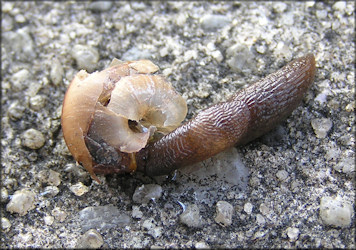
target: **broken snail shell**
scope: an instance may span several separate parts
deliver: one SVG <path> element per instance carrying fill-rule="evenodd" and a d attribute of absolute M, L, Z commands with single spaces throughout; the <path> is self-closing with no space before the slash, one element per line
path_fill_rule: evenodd
<path fill-rule="evenodd" d="M 78 72 L 68 87 L 63 104 L 61 121 L 64 139 L 73 157 L 86 168 L 94 179 L 98 181 L 95 173 L 103 173 L 112 172 L 119 173 L 136 171 L 135 153 L 146 146 L 147 142 L 168 133 L 180 125 L 187 113 L 187 106 L 185 101 L 162 76 L 153 74 L 160 69 L 149 60 L 143 60 L 123 62 L 114 59 L 110 66 L 102 71 L 89 74 L 84 70 Z"/>

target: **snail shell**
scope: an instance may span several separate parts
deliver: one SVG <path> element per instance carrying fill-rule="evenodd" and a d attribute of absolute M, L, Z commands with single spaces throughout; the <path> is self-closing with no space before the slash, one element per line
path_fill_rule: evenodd
<path fill-rule="evenodd" d="M 86 168 L 94 179 L 98 180 L 94 172 L 94 167 L 100 166 L 100 170 L 107 169 L 112 172 L 130 172 L 136 169 L 134 153 L 145 147 L 149 139 L 160 134 L 166 134 L 179 126 L 186 116 L 187 108 L 185 101 L 161 75 L 152 75 L 160 69 L 149 60 L 144 60 L 124 62 L 115 59 L 107 69 L 89 74 L 83 70 L 77 73 L 67 90 L 63 104 L 61 122 L 65 141 L 73 157 Z"/>

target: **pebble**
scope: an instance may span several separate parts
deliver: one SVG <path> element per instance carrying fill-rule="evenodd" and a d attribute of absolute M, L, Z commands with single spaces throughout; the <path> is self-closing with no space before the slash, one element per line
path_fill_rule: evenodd
<path fill-rule="evenodd" d="M 200 20 L 202 27 L 205 30 L 212 30 L 210 31 L 216 30 L 222 28 L 228 24 L 230 23 L 230 18 L 226 17 L 228 16 L 212 14 L 208 14 L 204 16 L 200 19 Z"/>
<path fill-rule="evenodd" d="M 61 182 L 60 173 L 57 172 L 52 170 L 49 170 L 48 173 L 48 177 L 47 182 L 51 185 L 55 186 L 59 186 Z"/>
<path fill-rule="evenodd" d="M 88 6 L 88 8 L 94 12 L 102 12 L 106 11 L 110 9 L 112 5 L 112 1 L 93 1 L 95 2 L 91 2 Z"/>
<path fill-rule="evenodd" d="M 315 13 L 318 18 L 318 19 L 322 19 L 326 18 L 328 13 L 327 10 L 316 10 L 316 12 Z"/>
<path fill-rule="evenodd" d="M 229 66 L 233 71 L 238 72 L 242 72 L 246 74 L 250 74 L 255 66 L 255 65 L 253 61 L 254 56 L 246 45 L 236 44 L 227 49 L 226 54 L 228 67 Z"/>
<path fill-rule="evenodd" d="M 335 165 L 333 167 L 336 171 L 346 173 L 344 174 L 349 174 L 353 172 L 355 172 L 355 159 L 350 157 L 345 157 L 347 158 L 343 158 Z"/>
<path fill-rule="evenodd" d="M 11 85 L 13 90 L 17 92 L 22 90 L 26 88 L 28 85 L 29 80 L 31 79 L 31 75 L 28 69 L 21 69 L 12 75 L 11 80 Z"/>
<path fill-rule="evenodd" d="M 247 214 L 251 214 L 252 213 L 253 205 L 252 204 L 248 202 L 248 204 L 247 202 L 244 206 L 244 210 Z"/>
<path fill-rule="evenodd" d="M 57 172 L 53 170 L 41 170 L 38 175 L 39 180 L 42 182 L 47 183 L 50 185 L 55 186 L 59 186 L 61 182 L 60 173 Z"/>
<path fill-rule="evenodd" d="M 1 219 L 1 229 L 5 232 L 9 231 L 10 227 L 11 227 L 11 223 L 10 222 L 7 218 L 3 217 Z"/>
<path fill-rule="evenodd" d="M 96 67 L 99 60 L 99 54 L 96 48 L 91 47 L 89 46 L 77 44 L 73 47 L 72 52 L 72 57 L 76 60 L 77 66 L 79 69 L 83 69 L 88 71 L 90 72 L 94 71 Z"/>
<path fill-rule="evenodd" d="M 89 187 L 86 186 L 81 182 L 76 183 L 78 184 L 72 185 L 68 188 L 77 196 L 81 196 L 89 191 Z"/>
<path fill-rule="evenodd" d="M 148 231 L 148 235 L 149 234 L 155 238 L 157 238 L 161 236 L 162 234 L 162 227 L 157 227 L 152 219 L 148 219 L 143 222 L 142 227 Z"/>
<path fill-rule="evenodd" d="M 266 216 L 270 214 L 271 212 L 270 208 L 263 203 L 262 202 L 259 208 L 260 211 L 262 215 Z"/>
<path fill-rule="evenodd" d="M 150 200 L 154 200 L 160 198 L 162 194 L 162 187 L 156 184 L 145 184 L 147 185 L 143 185 L 137 188 L 136 189 L 133 195 L 133 201 L 137 203 L 144 204 L 148 203 Z"/>
<path fill-rule="evenodd" d="M 45 216 L 43 219 L 45 224 L 48 225 L 52 225 L 54 221 L 54 217 L 49 215 Z"/>
<path fill-rule="evenodd" d="M 25 109 L 25 107 L 21 105 L 19 101 L 15 101 L 9 106 L 8 111 L 8 115 L 11 120 L 15 121 L 21 119 L 24 113 Z"/>
<path fill-rule="evenodd" d="M 86 249 L 91 248 L 100 248 L 104 243 L 104 241 L 101 235 L 98 231 L 94 229 L 90 229 L 81 236 L 77 243 L 76 247 L 78 248 L 82 248 Z"/>
<path fill-rule="evenodd" d="M 284 170 L 279 170 L 276 175 L 279 180 L 282 181 L 286 180 L 288 177 L 288 172 Z"/>
<path fill-rule="evenodd" d="M 290 227 L 288 227 L 287 230 L 287 234 L 291 242 L 292 241 L 296 241 L 298 239 L 300 232 L 298 228 Z"/>
<path fill-rule="evenodd" d="M 233 206 L 229 203 L 225 201 L 218 201 L 216 205 L 216 214 L 215 221 L 220 225 L 226 227 L 226 226 L 230 226 L 232 223 L 233 210 Z"/>
<path fill-rule="evenodd" d="M 349 203 L 339 196 L 335 197 L 323 197 L 321 198 L 320 207 L 320 214 L 321 218 L 325 224 L 337 227 L 349 227 L 351 223 L 351 219 L 354 213 L 353 208 Z"/>
<path fill-rule="evenodd" d="M 86 231 L 92 228 L 100 230 L 104 230 L 117 227 L 121 227 L 130 224 L 130 217 L 113 205 L 109 204 L 111 205 L 92 207 L 87 207 L 80 211 L 79 214 L 80 221 L 82 225 L 82 230 Z"/>
<path fill-rule="evenodd" d="M 189 227 L 193 227 L 197 228 L 202 227 L 203 223 L 202 218 L 201 218 L 199 209 L 197 205 L 193 204 L 194 205 L 189 205 L 183 213 L 179 215 L 180 222 L 188 226 Z"/>
<path fill-rule="evenodd" d="M 211 52 L 211 56 L 218 62 L 219 62 L 219 63 L 223 61 L 224 58 L 222 54 L 219 50 L 218 50 Z"/>
<path fill-rule="evenodd" d="M 316 118 L 318 119 L 313 119 L 311 122 L 311 124 L 313 128 L 317 138 L 325 138 L 332 127 L 333 124 L 332 123 L 331 119 L 325 118 Z"/>
<path fill-rule="evenodd" d="M 284 12 L 287 8 L 288 7 L 286 3 L 281 2 L 277 2 L 273 4 L 273 9 L 276 13 L 280 13 Z"/>
<path fill-rule="evenodd" d="M 121 60 L 126 61 L 142 59 L 147 59 L 151 58 L 151 54 L 149 50 L 142 50 L 136 47 L 132 47 L 132 48 L 128 50 L 122 55 Z"/>
<path fill-rule="evenodd" d="M 42 147 L 45 143 L 45 138 L 43 134 L 39 131 L 35 129 L 32 128 L 27 130 L 22 134 L 22 145 L 31 149 L 38 149 Z"/>
<path fill-rule="evenodd" d="M 51 213 L 57 221 L 61 222 L 65 221 L 65 220 L 67 216 L 66 212 L 61 210 L 61 209 L 57 207 L 53 209 Z"/>
<path fill-rule="evenodd" d="M 256 217 L 256 222 L 260 225 L 264 225 L 265 223 L 265 219 L 263 215 L 259 214 L 257 214 Z"/>
<path fill-rule="evenodd" d="M 10 201 L 7 205 L 6 210 L 12 213 L 17 213 L 21 216 L 26 215 L 28 211 L 29 211 L 35 208 L 35 193 L 31 191 L 26 189 L 22 189 L 15 192 Z"/>
<path fill-rule="evenodd" d="M 13 19 L 9 16 L 8 15 L 4 15 L 3 17 L 2 15 L 2 21 L 1 19 L 2 23 L 1 24 L 2 28 L 2 32 L 4 32 L 9 31 L 13 29 L 14 25 Z"/>
<path fill-rule="evenodd" d="M 50 78 L 53 84 L 57 86 L 58 86 L 62 83 L 64 72 L 61 62 L 56 58 L 54 58 L 51 65 L 50 76 Z"/>
<path fill-rule="evenodd" d="M 43 96 L 39 95 L 37 95 L 30 98 L 30 105 L 31 109 L 33 109 L 35 111 L 39 111 L 45 106 L 46 100 Z"/>
<path fill-rule="evenodd" d="M 54 186 L 47 186 L 47 188 L 46 186 L 41 194 L 42 195 L 46 197 L 52 197 L 56 196 L 59 192 L 59 191 L 58 187 Z"/>
<path fill-rule="evenodd" d="M 33 59 L 36 55 L 34 47 L 34 43 L 29 32 L 29 27 L 24 27 L 26 28 L 22 28 L 15 31 L 9 31 L 4 33 L 3 36 L 4 40 L 3 43 L 5 47 L 6 48 L 14 52 L 16 55 L 20 60 L 29 61 Z"/>
<path fill-rule="evenodd" d="M 335 10 L 341 11 L 345 10 L 346 6 L 346 2 L 344 1 L 339 1 L 337 2 L 331 7 Z"/>
<path fill-rule="evenodd" d="M 194 245 L 196 249 L 210 249 L 209 245 L 207 243 L 203 242 L 198 242 Z"/>
<path fill-rule="evenodd" d="M 137 219 L 141 219 L 143 216 L 143 214 L 140 210 L 138 206 L 133 206 L 132 209 L 132 217 Z"/>

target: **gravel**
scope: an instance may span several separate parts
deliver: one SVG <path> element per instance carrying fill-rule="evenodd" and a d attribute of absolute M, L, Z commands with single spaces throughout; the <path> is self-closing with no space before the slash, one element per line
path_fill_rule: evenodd
<path fill-rule="evenodd" d="M 71 1 L 58 2 L 2 1 L 1 88 L 1 211 L 2 232 L 0 248 L 64 248 L 87 247 L 122 248 L 248 248 L 355 248 L 355 69 L 355 5 L 354 1 L 342 2 L 212 2 L 147 2 L 101 1 L 97 2 Z M 274 71 L 293 59 L 310 52 L 316 56 L 317 70 L 315 82 L 298 108 L 272 132 L 243 147 L 231 149 L 209 160 L 165 176 L 150 178 L 142 174 L 98 176 L 102 184 L 95 183 L 81 166 L 76 166 L 64 142 L 60 124 L 61 107 L 65 92 L 73 76 L 82 68 L 92 71 L 100 70 L 109 65 L 113 58 L 128 60 L 147 58 L 160 66 L 161 71 L 188 102 L 188 119 L 213 103 L 225 100 L 235 92 Z M 233 206 L 231 225 L 224 227 L 216 223 L 217 203 L 223 201 Z M 159 195 L 141 202 L 135 202 L 133 196 L 138 187 L 152 185 L 160 186 Z M 73 193 L 70 187 L 78 187 Z M 228 216 L 224 221 L 230 225 Z"/>

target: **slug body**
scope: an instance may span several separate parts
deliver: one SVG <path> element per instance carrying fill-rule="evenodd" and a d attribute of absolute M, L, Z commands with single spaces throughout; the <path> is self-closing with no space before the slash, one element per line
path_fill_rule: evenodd
<path fill-rule="evenodd" d="M 168 174 L 174 170 L 209 158 L 234 145 L 242 145 L 266 133 L 287 117 L 301 102 L 304 95 L 313 82 L 315 73 L 315 60 L 312 53 L 291 62 L 279 70 L 261 80 L 238 92 L 227 101 L 218 103 L 202 111 L 189 121 L 178 127 L 185 116 L 187 111 L 185 102 L 166 83 L 162 77 L 151 74 L 157 71 L 158 67 L 149 61 L 145 60 L 117 64 L 98 73 L 88 74 L 82 71 L 78 73 L 67 90 L 62 112 L 62 125 L 64 137 L 68 147 L 74 158 L 88 170 L 94 179 L 98 180 L 95 173 L 117 173 L 139 171 L 151 176 Z M 129 105 L 120 103 L 129 97 Z M 137 93 L 131 94 L 127 91 L 145 92 L 141 95 Z M 160 130 L 160 136 L 154 136 L 155 132 Z M 167 113 L 172 110 L 172 114 Z"/>
<path fill-rule="evenodd" d="M 192 119 L 158 141 L 149 145 L 138 153 L 138 158 L 140 161 L 138 165 L 138 170 L 142 171 L 151 176 L 167 174 L 180 167 L 198 162 L 211 157 L 226 149 L 235 145 L 243 145 L 269 131 L 288 116 L 299 105 L 302 100 L 304 95 L 313 82 L 315 73 L 315 60 L 313 54 L 309 54 L 305 56 L 295 60 L 261 80 L 238 92 L 228 100 L 214 105 L 204 110 L 198 114 Z"/>

